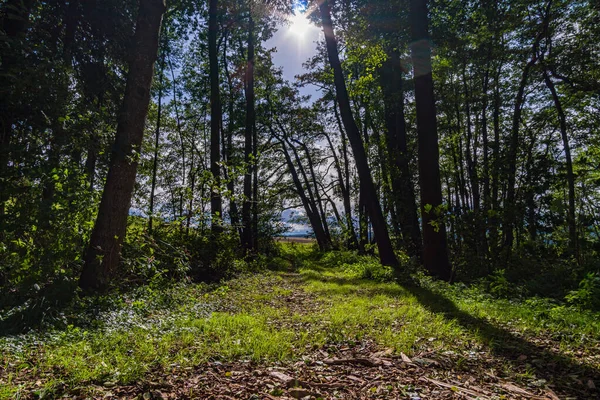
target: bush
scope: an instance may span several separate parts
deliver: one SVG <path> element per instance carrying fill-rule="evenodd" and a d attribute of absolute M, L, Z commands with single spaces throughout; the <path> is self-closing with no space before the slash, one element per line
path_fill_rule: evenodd
<path fill-rule="evenodd" d="M 579 284 L 578 289 L 570 291 L 565 297 L 565 300 L 570 304 L 581 308 L 592 309 L 596 310 L 600 309 L 600 274 L 589 272 Z"/>
<path fill-rule="evenodd" d="M 359 260 L 355 261 L 351 263 L 347 263 L 342 266 L 346 272 L 355 277 L 361 279 L 368 279 L 380 282 L 388 282 L 394 280 L 394 270 L 390 267 L 381 265 L 376 258 L 368 256 L 359 256 Z"/>

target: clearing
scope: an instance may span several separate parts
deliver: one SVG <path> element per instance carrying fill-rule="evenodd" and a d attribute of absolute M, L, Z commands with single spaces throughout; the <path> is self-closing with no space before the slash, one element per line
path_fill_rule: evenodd
<path fill-rule="evenodd" d="M 199 284 L 151 285 L 105 299 L 86 299 L 68 309 L 48 311 L 48 323 L 32 333 L 0 337 L 2 352 L 0 370 L 0 398 L 90 398 L 315 399 L 598 399 L 596 385 L 600 384 L 600 320 L 597 314 L 575 310 L 539 298 L 521 301 L 496 299 L 475 288 L 432 282 L 424 277 L 403 285 L 387 281 L 389 272 L 370 259 L 346 252 L 318 255 L 302 245 L 286 245 L 282 256 L 271 262 L 272 271 L 243 276 L 217 286 Z"/>

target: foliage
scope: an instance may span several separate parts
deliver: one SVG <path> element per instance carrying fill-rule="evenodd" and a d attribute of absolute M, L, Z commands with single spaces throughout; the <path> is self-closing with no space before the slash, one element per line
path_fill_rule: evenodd
<path fill-rule="evenodd" d="M 589 272 L 579 284 L 579 288 L 571 291 L 565 296 L 565 300 L 570 304 L 584 308 L 592 309 L 596 310 L 600 309 L 600 274 Z"/>
<path fill-rule="evenodd" d="M 443 354 L 453 360 L 453 368 L 471 368 L 463 362 L 502 347 L 511 337 L 507 331 L 518 332 L 522 345 L 541 338 L 555 346 L 558 354 L 591 355 L 600 340 L 598 314 L 569 307 L 541 298 L 520 301 L 495 298 L 480 287 L 440 282 L 423 275 L 416 276 L 419 286 L 401 286 L 395 283 L 361 278 L 355 274 L 370 262 L 366 257 L 344 252 L 322 255 L 305 245 L 281 245 L 280 260 L 292 259 L 299 266 L 294 272 L 246 274 L 220 284 L 213 285 L 190 283 L 153 283 L 108 296 L 90 297 L 79 300 L 63 310 L 63 324 L 46 325 L 43 330 L 1 338 L 3 374 L 0 379 L 2 397 L 10 397 L 20 389 L 24 394 L 33 389 L 55 398 L 79 389 L 81 395 L 93 395 L 92 388 L 144 382 L 171 374 L 185 377 L 187 369 L 209 362 L 252 360 L 256 362 L 297 361 L 317 350 L 334 355 L 340 346 L 362 345 L 373 342 L 382 348 L 417 359 L 424 350 L 430 354 Z M 503 373 L 510 375 L 516 372 L 507 367 Z M 534 377 L 522 377 L 525 381 L 539 379 Z M 42 385 L 32 386 L 38 378 Z M 492 336 L 504 332 L 505 336 Z"/>

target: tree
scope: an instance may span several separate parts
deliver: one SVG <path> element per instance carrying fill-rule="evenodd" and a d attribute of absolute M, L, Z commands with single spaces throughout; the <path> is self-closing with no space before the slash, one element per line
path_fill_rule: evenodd
<path fill-rule="evenodd" d="M 411 0 L 410 5 L 411 35 L 412 39 L 411 48 L 415 88 L 415 96 L 419 150 L 419 178 L 421 193 L 421 210 L 423 237 L 423 261 L 426 269 L 432 274 L 444 280 L 450 280 L 452 276 L 451 267 L 448 258 L 448 253 L 445 224 L 443 220 L 441 183 L 439 165 L 439 154 L 435 104 L 431 60 L 431 50 L 429 42 L 427 0 Z"/>
<path fill-rule="evenodd" d="M 85 263 L 79 282 L 80 287 L 87 292 L 106 289 L 118 267 L 121 247 L 126 232 L 127 220 L 136 174 L 140 150 L 149 103 L 154 64 L 156 60 L 162 16 L 166 9 L 164 0 L 140 0 L 139 9 L 133 43 L 133 49 L 129 64 L 129 68 L 123 103 L 119 118 L 111 162 L 97 217 L 85 257 Z"/>
<path fill-rule="evenodd" d="M 325 0 L 319 4 L 319 8 L 329 61 L 333 70 L 337 101 L 339 105 L 341 117 L 344 127 L 352 148 L 359 176 L 361 193 L 373 225 L 375 237 L 378 247 L 381 264 L 397 267 L 398 263 L 391 244 L 386 223 L 377 196 L 360 133 L 353 117 L 338 52 L 337 45 L 334 33 L 329 2 Z"/>
<path fill-rule="evenodd" d="M 217 48 L 218 24 L 218 0 L 209 0 L 209 30 L 208 34 L 209 48 L 210 79 L 211 127 L 211 171 L 213 178 L 213 187 L 211 191 L 211 200 L 212 228 L 214 232 L 218 232 L 221 228 L 222 208 L 220 190 L 220 185 L 221 181 L 220 176 L 220 147 L 222 116 L 219 82 L 219 70 Z"/>

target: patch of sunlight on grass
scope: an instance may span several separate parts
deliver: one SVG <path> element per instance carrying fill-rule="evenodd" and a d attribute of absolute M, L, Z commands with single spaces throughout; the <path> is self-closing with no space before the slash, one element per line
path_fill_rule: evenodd
<path fill-rule="evenodd" d="M 352 340 L 357 341 L 368 338 L 375 340 L 380 345 L 410 354 L 414 353 L 421 343 L 426 343 L 428 347 L 434 349 L 443 348 L 459 341 L 463 341 L 468 333 L 452 320 L 447 320 L 444 316 L 433 313 L 424 308 L 410 292 L 395 283 L 382 283 L 356 278 L 342 270 L 335 268 L 321 273 L 308 268 L 300 271 L 307 283 L 307 290 L 331 305 L 321 315 L 325 324 L 324 328 L 330 341 L 336 342 Z"/>

